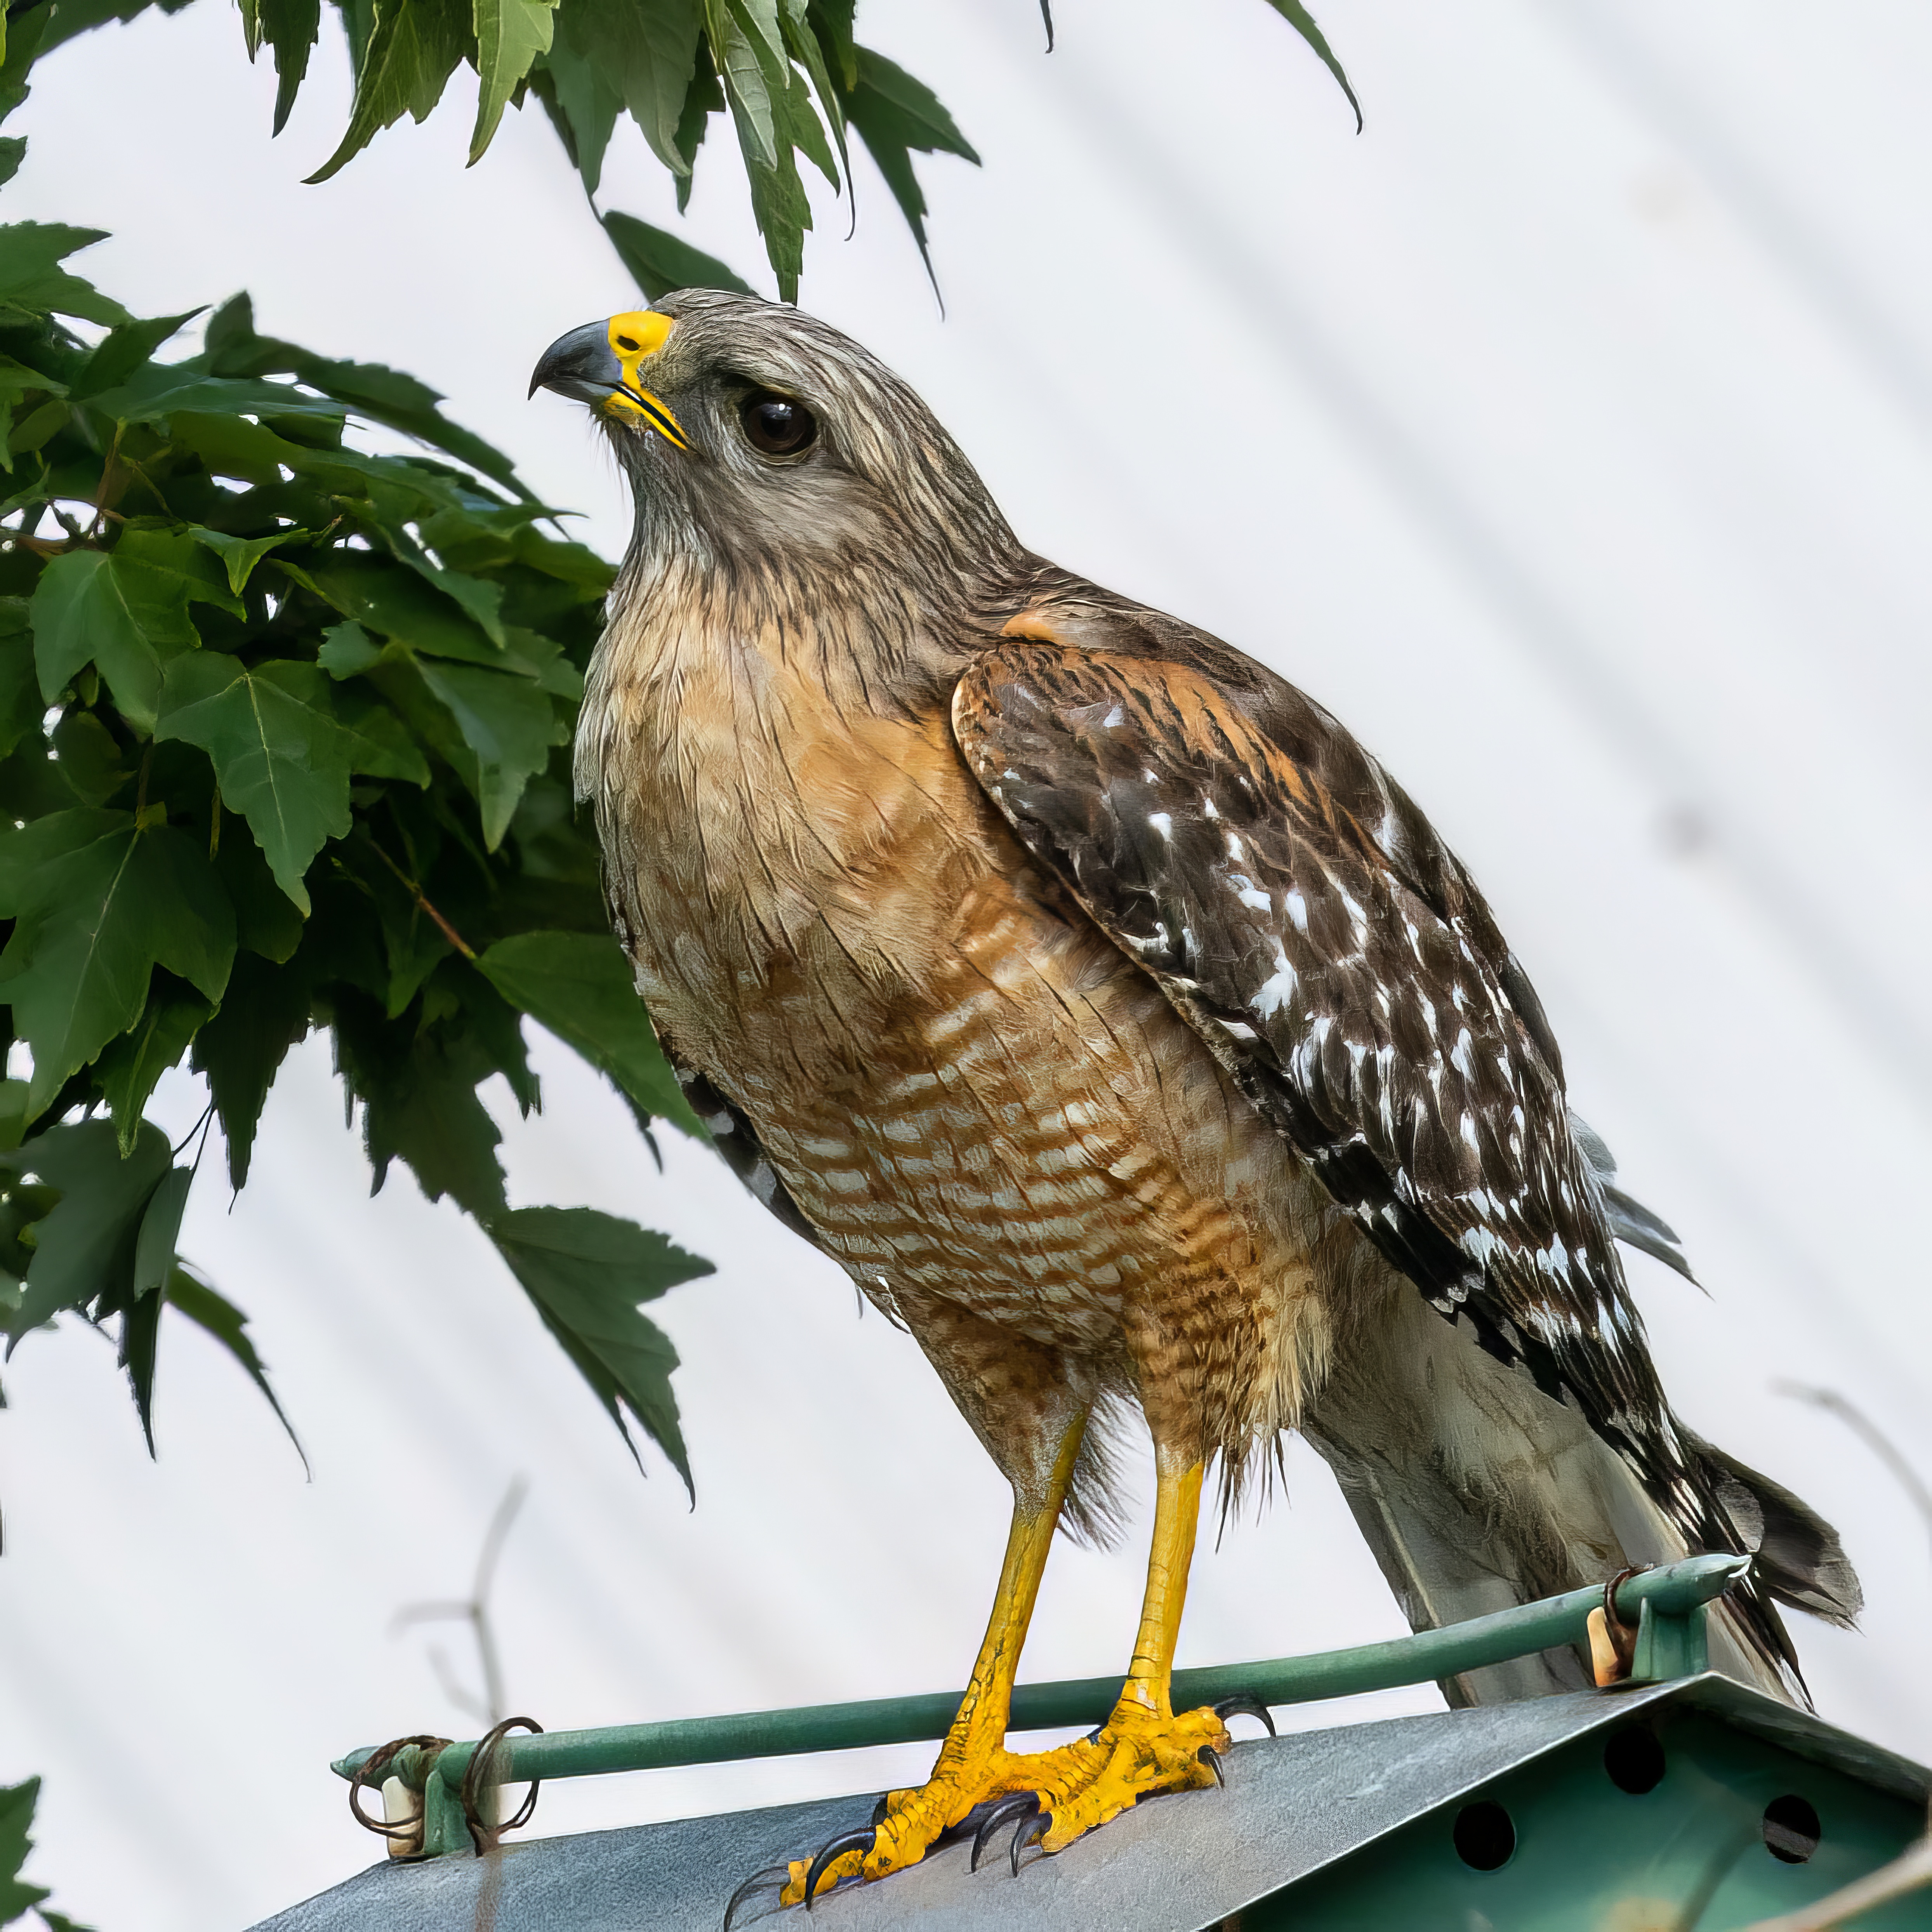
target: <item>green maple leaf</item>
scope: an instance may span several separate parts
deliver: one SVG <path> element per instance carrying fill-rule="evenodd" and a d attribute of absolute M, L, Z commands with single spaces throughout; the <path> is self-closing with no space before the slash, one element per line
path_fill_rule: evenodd
<path fill-rule="evenodd" d="M 93 406 L 119 422 L 166 422 L 179 414 L 231 415 L 256 414 L 340 425 L 346 417 L 343 406 L 329 398 L 310 396 L 291 385 L 212 375 L 207 371 L 205 358 L 180 363 L 143 364 L 131 372 L 124 382 L 90 398 Z"/>
<path fill-rule="evenodd" d="M 910 160 L 913 152 L 952 154 L 977 165 L 980 159 L 930 88 L 889 60 L 866 48 L 853 49 L 856 79 L 845 102 L 846 112 L 873 158 L 915 238 L 930 279 L 934 277 L 925 224 L 928 207 Z"/>
<path fill-rule="evenodd" d="M 471 166 L 481 158 L 494 136 L 510 97 L 526 77 L 535 58 L 548 52 L 553 37 L 556 0 L 472 0 L 479 86 L 478 113 L 468 159 Z"/>
<path fill-rule="evenodd" d="M 501 1132 L 476 1094 L 477 1084 L 494 1071 L 472 1035 L 446 1040 L 432 1032 L 412 1040 L 403 1054 L 394 1053 L 394 1034 L 383 1036 L 364 1030 L 358 1040 L 338 1010 L 337 1040 L 346 1066 L 352 1066 L 358 1092 L 364 1102 L 364 1142 L 379 1190 L 393 1160 L 406 1160 L 424 1195 L 433 1201 L 447 1195 L 480 1220 L 502 1210 L 505 1178 L 496 1152 Z"/>
<path fill-rule="evenodd" d="M 230 1182 L 238 1193 L 246 1184 L 256 1130 L 269 1088 L 290 1048 L 306 1036 L 310 1022 L 309 990 L 296 974 L 278 970 L 272 963 L 244 951 L 238 956 L 229 992 L 218 1013 L 194 1035 L 191 1064 L 194 1070 L 207 1078 L 226 1142 Z"/>
<path fill-rule="evenodd" d="M 152 990 L 146 1010 L 134 1029 L 110 1042 L 94 1062 L 96 1083 L 109 1106 L 124 1157 L 131 1151 L 146 1102 L 162 1073 L 176 1065 L 196 1034 L 214 1016 L 214 1007 L 196 994 L 177 988 Z"/>
<path fill-rule="evenodd" d="M 28 1042 L 34 1060 L 27 1116 L 37 1118 L 72 1073 L 92 1062 L 105 1044 L 136 1025 L 145 1008 L 154 967 L 159 963 L 217 1004 L 225 988 L 235 950 L 234 911 L 201 846 L 167 826 L 157 808 L 137 817 L 123 812 L 83 808 L 54 814 L 0 834 L 0 916 L 16 921 L 0 960 L 0 998 L 11 1005 L 14 1032 Z"/>
<path fill-rule="evenodd" d="M 244 589 L 255 567 L 263 556 L 292 540 L 310 538 L 311 532 L 292 528 L 254 538 L 246 539 L 196 525 L 190 526 L 190 535 L 217 554 L 225 567 L 231 591 L 238 595 Z"/>
<path fill-rule="evenodd" d="M 244 293 L 226 302 L 210 320 L 206 338 L 207 364 L 218 376 L 288 374 L 350 410 L 402 431 L 497 479 L 526 502 L 533 502 L 506 457 L 478 436 L 450 422 L 440 412 L 440 394 L 414 377 L 382 365 L 326 358 L 279 339 L 262 337 L 255 332 L 250 299 Z M 314 8 L 314 0 L 273 0 L 273 4 Z"/>
<path fill-rule="evenodd" d="M 1318 57 L 1340 86 L 1355 115 L 1358 134 L 1364 126 L 1361 106 L 1341 64 L 1308 9 L 1298 0 L 1268 0 L 1268 4 L 1289 22 Z"/>
<path fill-rule="evenodd" d="M 670 1460 L 689 1489 L 692 1481 L 670 1377 L 679 1360 L 668 1338 L 639 1311 L 640 1304 L 656 1298 L 671 1286 L 713 1272 L 712 1264 L 678 1248 L 662 1234 L 593 1210 L 538 1208 L 498 1214 L 486 1223 L 493 1238 L 549 1329 L 586 1379 L 629 1443 L 622 1409 L 627 1407 Z"/>
<path fill-rule="evenodd" d="M 376 0 L 374 28 L 359 64 L 349 124 L 335 152 L 308 181 L 320 183 L 335 173 L 380 131 L 409 113 L 420 124 L 433 112 L 455 66 L 472 44 L 470 7 L 462 0 Z"/>
<path fill-rule="evenodd" d="M 307 1469 L 307 1455 L 268 1378 L 266 1366 L 247 1332 L 248 1318 L 240 1310 L 185 1268 L 178 1265 L 171 1268 L 160 1294 L 166 1304 L 196 1324 L 224 1348 L 250 1377 L 274 1412 Z"/>
<path fill-rule="evenodd" d="M 552 747 L 568 741 L 569 729 L 542 687 L 529 679 L 493 670 L 424 660 L 418 666 L 424 682 L 454 719 L 468 755 L 452 759 L 480 807 L 486 848 L 494 851 L 500 843 L 529 779 L 546 767 Z"/>
<path fill-rule="evenodd" d="M 575 694 L 562 688 L 575 674 L 553 647 L 549 665 L 529 655 L 518 668 L 500 670 L 414 654 L 401 645 L 392 645 L 373 677 L 416 734 L 455 770 L 478 804 L 487 850 L 495 850 L 501 843 L 529 781 L 546 767 L 553 748 L 569 740 L 570 725 L 552 696 Z"/>
<path fill-rule="evenodd" d="M 337 722 L 347 736 L 352 771 L 368 776 L 400 779 L 427 788 L 433 778 L 426 760 L 399 716 L 386 705 L 358 686 L 337 690 L 334 699 Z"/>
<path fill-rule="evenodd" d="M 217 770 L 224 804 L 244 816 L 281 889 L 305 916 L 310 908 L 303 880 L 310 862 L 329 839 L 345 837 L 351 825 L 350 790 L 353 742 L 335 719 L 328 678 L 316 665 L 274 660 L 249 670 L 232 657 L 195 651 L 177 657 L 167 668 L 154 733 L 157 740 L 182 740 L 206 750 Z"/>
<path fill-rule="evenodd" d="M 242 609 L 214 559 L 192 539 L 130 526 L 111 553 L 84 548 L 54 558 L 43 569 L 29 610 L 41 696 L 52 705 L 71 680 L 91 662 L 98 666 L 124 718 L 143 733 L 154 730 L 165 659 L 200 641 L 188 611 L 191 601 L 214 603 L 239 616 Z"/>
<path fill-rule="evenodd" d="M 614 937 L 561 932 L 535 932 L 513 935 L 488 948 L 476 963 L 500 992 L 604 1072 L 643 1113 L 668 1119 L 688 1134 L 702 1138 L 704 1131 L 686 1100 L 660 1048 L 621 950 Z"/>
<path fill-rule="evenodd" d="M 624 265 L 648 298 L 654 302 L 674 290 L 690 287 L 718 288 L 750 295 L 754 291 L 724 263 L 676 236 L 619 211 L 611 211 L 602 217 L 604 228 Z"/>
<path fill-rule="evenodd" d="M 10 1924 L 50 1894 L 46 1889 L 22 1881 L 18 1875 L 31 1848 L 29 1833 L 40 1786 L 40 1779 L 33 1777 L 13 1787 L 0 1787 L 0 1924 Z"/>
<path fill-rule="evenodd" d="M 700 29 L 698 7 L 689 0 L 572 0 L 569 9 L 560 16 L 560 32 L 568 40 L 562 75 L 568 75 L 563 91 L 577 101 L 584 98 L 584 82 L 571 68 L 570 54 L 578 52 L 581 66 L 596 78 L 598 93 L 628 109 L 657 158 L 674 173 L 689 173 L 676 146 L 676 130 L 698 59 Z M 594 192 L 594 170 L 586 178 Z M 598 159 L 603 150 L 593 140 Z"/>
<path fill-rule="evenodd" d="M 282 131 L 307 69 L 310 52 L 320 34 L 320 0 L 241 0 L 246 42 L 251 63 L 265 40 L 272 46 L 278 80 L 278 94 L 272 132 L 278 135 Z"/>
<path fill-rule="evenodd" d="M 349 550 L 336 553 L 310 573 L 318 590 L 360 630 L 362 626 L 409 645 L 416 652 L 478 664 L 502 664 L 505 650 L 500 620 L 501 586 L 457 572 L 413 569 L 386 558 Z M 500 634 L 493 639 L 478 620 L 478 592 L 494 594 L 491 616 Z M 351 666 L 324 659 L 337 676 L 352 675 Z M 472 587 L 465 598 L 452 596 L 452 587 L 459 581 Z M 352 669 L 364 669 L 371 657 L 355 663 Z"/>
<path fill-rule="evenodd" d="M 770 170 L 778 166 L 780 154 L 772 94 L 784 93 L 789 69 L 775 0 L 704 0 L 704 24 L 718 74 L 734 113 L 748 170 Z"/>
<path fill-rule="evenodd" d="M 106 232 L 28 222 L 0 227 L 0 302 L 30 310 L 52 310 L 109 326 L 127 323 L 130 319 L 126 310 L 83 280 L 66 273 L 57 266 L 66 256 L 106 238 Z"/>
<path fill-rule="evenodd" d="M 153 318 L 125 323 L 111 330 L 74 376 L 66 393 L 75 400 L 88 399 L 120 385 L 147 362 L 154 351 L 201 311 L 196 310 L 166 317 Z"/>
<path fill-rule="evenodd" d="M 173 1171 L 167 1138 L 150 1123 L 142 1123 L 130 1155 L 122 1158 L 112 1124 L 98 1120 L 55 1127 L 28 1144 L 9 1161 L 61 1191 L 58 1202 L 34 1224 L 35 1244 L 22 1306 L 13 1318 L 9 1333 L 13 1343 L 56 1313 L 104 1299 L 123 1308 L 135 1298 L 137 1262 L 140 1256 L 143 1222 L 161 1185 Z M 179 1208 L 172 1198 L 162 1208 L 178 1228 Z M 184 1198 L 184 1185 L 178 1184 L 170 1192 Z M 166 1231 L 171 1258 L 172 1228 Z"/>

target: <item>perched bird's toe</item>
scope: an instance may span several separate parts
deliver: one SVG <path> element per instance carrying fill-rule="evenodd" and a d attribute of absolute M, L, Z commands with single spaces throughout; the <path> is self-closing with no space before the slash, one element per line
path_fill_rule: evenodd
<path fill-rule="evenodd" d="M 790 1862 L 780 1902 L 788 1906 L 804 1902 L 808 1910 L 815 1897 L 833 1887 L 843 1879 L 859 1876 L 877 1838 L 877 1828 L 870 1826 L 840 1834 L 826 1843 L 810 1860 L 798 1859 Z"/>
<path fill-rule="evenodd" d="M 1012 1876 L 1018 1877 L 1022 1852 L 1034 1842 L 1042 1841 L 1054 1826 L 1052 1814 L 1043 1813 L 1034 1819 L 1022 1821 L 1016 1828 L 1010 1846 L 1010 1866 Z"/>
<path fill-rule="evenodd" d="M 782 1871 L 759 1875 L 734 1894 L 733 1908 L 759 1883 L 782 1878 L 782 1904 L 807 1904 L 846 1880 L 874 1880 L 919 1863 L 938 1845 L 970 1838 L 970 1870 L 976 1871 L 1000 1831 L 1012 1827 L 1007 1862 L 1016 1876 L 1025 1850 L 1036 1843 L 1050 1856 L 1150 1795 L 1206 1788 L 1225 1781 L 1220 1757 L 1231 1742 L 1219 1709 L 1205 1708 L 1166 1716 L 1124 1700 L 1105 1725 L 1090 1736 L 1045 1752 L 1020 1756 L 986 1744 L 946 1753 L 926 1785 L 890 1792 L 879 1801 L 870 1825 L 835 1836 L 810 1859 L 796 1859 Z M 1231 1709 L 1264 1718 L 1252 1698 L 1228 1700 Z"/>
<path fill-rule="evenodd" d="M 1276 1735 L 1276 1727 L 1268 1705 L 1252 1693 L 1238 1693 L 1220 1700 L 1210 1707 L 1216 1716 L 1224 1722 L 1232 1715 L 1244 1714 L 1257 1718 L 1265 1727 L 1270 1737 Z"/>
<path fill-rule="evenodd" d="M 763 1869 L 747 1878 L 734 1891 L 725 1910 L 720 1932 L 732 1932 L 735 1915 L 743 1905 L 758 1892 L 766 1888 L 780 1888 L 789 1878 L 790 1869 L 789 1864 L 779 1864 Z"/>
<path fill-rule="evenodd" d="M 986 1846 L 1002 1826 L 1010 1822 L 1024 1822 L 1041 1816 L 1040 1801 L 1036 1793 L 1022 1791 L 1006 1796 L 988 1810 L 980 1822 L 974 1839 L 968 1870 L 976 1871 Z"/>
<path fill-rule="evenodd" d="M 1209 1787 L 1222 1780 L 1219 1759 L 1231 1743 L 1225 1724 L 1214 1710 L 1205 1708 L 1168 1717 L 1123 1704 L 1092 1744 L 1084 1742 L 1048 1755 L 1060 1764 L 1042 1766 L 1060 1774 L 1033 1779 L 1049 1820 L 1042 1841 L 1048 1853 L 1060 1852 L 1087 1832 L 1106 1822 L 1147 1796 Z"/>

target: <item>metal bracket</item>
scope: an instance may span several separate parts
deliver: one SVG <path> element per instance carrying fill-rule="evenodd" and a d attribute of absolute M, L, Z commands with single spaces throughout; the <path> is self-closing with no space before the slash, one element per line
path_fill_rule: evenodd
<path fill-rule="evenodd" d="M 506 1738 L 497 1748 L 491 1781 L 508 1783 L 936 1739 L 944 1736 L 958 1710 L 960 1693 Z M 1588 1646 L 1592 1613 L 1602 1617 L 1606 1590 L 1600 1585 L 1387 1642 L 1324 1653 L 1174 1672 L 1172 1690 L 1176 1708 L 1247 1694 L 1272 1706 L 1334 1698 L 1436 1680 L 1564 1645 Z M 1708 1668 L 1708 1605 L 1749 1573 L 1749 1557 L 1711 1554 L 1627 1576 L 1610 1586 L 1619 1622 L 1636 1626 L 1629 1681 L 1649 1684 L 1696 1674 Z M 472 1848 L 459 1792 L 478 1745 L 437 1741 L 396 1750 L 391 1774 L 423 1796 L 421 1846 L 402 1856 L 436 1858 Z M 1104 1678 L 1016 1687 L 1009 1727 L 1015 1732 L 1091 1725 L 1114 1705 L 1120 1680 Z M 349 1780 L 375 1754 L 363 1749 L 340 1760 L 332 1768 Z"/>
<path fill-rule="evenodd" d="M 1680 1611 L 1665 1608 L 1654 1599 L 1646 1599 L 1641 1606 L 1630 1680 L 1640 1683 L 1656 1683 L 1701 1673 L 1709 1667 L 1707 1634 L 1708 1603 L 1697 1602 Z"/>

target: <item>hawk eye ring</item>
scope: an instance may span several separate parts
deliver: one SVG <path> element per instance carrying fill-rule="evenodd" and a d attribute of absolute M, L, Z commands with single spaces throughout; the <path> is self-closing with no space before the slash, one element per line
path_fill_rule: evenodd
<path fill-rule="evenodd" d="M 818 436 L 818 424 L 813 413 L 800 402 L 769 391 L 757 390 L 748 395 L 740 405 L 740 416 L 748 441 L 760 452 L 771 455 L 796 455 L 810 448 Z"/>

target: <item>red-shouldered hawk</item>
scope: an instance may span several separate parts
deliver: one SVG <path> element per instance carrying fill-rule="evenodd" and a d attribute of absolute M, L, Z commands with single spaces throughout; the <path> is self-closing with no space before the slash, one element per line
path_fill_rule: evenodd
<path fill-rule="evenodd" d="M 1052 1852 L 1148 1794 L 1213 1783 L 1226 1714 L 1171 1709 L 1168 1684 L 1205 1469 L 1216 1462 L 1224 1504 L 1298 1426 L 1328 1460 L 1412 1621 L 1432 1624 L 1700 1550 L 1754 1550 L 1757 1574 L 1725 1608 L 1719 1660 L 1772 1688 L 1796 1676 L 1772 1599 L 1845 1621 L 1858 1589 L 1834 1533 L 1793 1497 L 1690 1433 L 1664 1397 L 1618 1261 L 1619 1238 L 1681 1262 L 1669 1231 L 1617 1190 L 1602 1145 L 1568 1110 L 1560 1055 L 1536 995 L 1466 872 L 1404 794 L 1328 712 L 1237 650 L 1059 569 L 1021 547 L 966 459 L 914 392 L 848 338 L 795 309 L 696 290 L 563 337 L 534 379 L 597 410 L 634 488 L 638 521 L 584 698 L 577 759 L 602 838 L 612 913 L 664 1046 L 751 1188 L 915 1338 L 1014 1492 L 1013 1525 L 987 1636 L 930 1780 L 883 1800 L 875 1823 L 779 1873 L 786 1898 L 908 1865 L 965 1820 L 1012 1820 Z M 1054 1528 L 1097 1536 L 1112 1524 L 1108 1436 L 1136 1408 L 1151 1432 L 1158 1487 L 1146 1596 L 1134 1653 L 1113 1714 L 1089 1738 L 1032 1755 L 1006 1750 L 1009 1694 Z M 1588 1682 L 1567 1652 L 1450 1686 L 1469 1699 Z"/>

